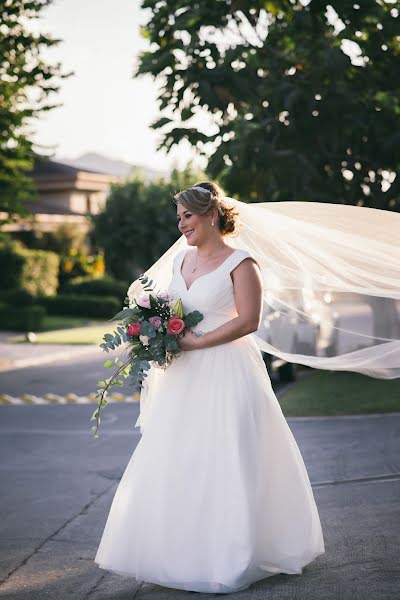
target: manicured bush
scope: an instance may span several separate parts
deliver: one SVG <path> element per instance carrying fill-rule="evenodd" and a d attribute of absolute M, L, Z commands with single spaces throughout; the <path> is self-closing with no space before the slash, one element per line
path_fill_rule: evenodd
<path fill-rule="evenodd" d="M 37 331 L 42 327 L 44 319 L 46 315 L 46 311 L 44 307 L 36 305 L 28 306 L 22 306 L 18 308 L 8 306 L 4 304 L 0 304 L 0 329 L 12 331 Z"/>
<path fill-rule="evenodd" d="M 58 285 L 59 259 L 58 255 L 52 252 L 25 249 L 21 244 L 15 243 L 9 243 L 0 247 L 0 289 L 4 290 L 15 289 L 25 290 L 34 296 L 50 296 L 56 293 Z"/>
<path fill-rule="evenodd" d="M 69 295 L 65 294 L 47 298 L 40 298 L 40 304 L 45 307 L 49 315 L 61 315 L 82 316 L 96 318 L 109 319 L 121 310 L 121 304 L 118 298 L 110 296 L 102 296 L 100 297 L 84 295 Z"/>
<path fill-rule="evenodd" d="M 119 297 L 121 305 L 123 305 L 129 285 L 128 283 L 120 281 L 109 276 L 100 278 L 84 277 L 77 277 L 63 286 L 60 291 L 63 294 L 85 295 L 106 296 L 110 296 Z"/>
<path fill-rule="evenodd" d="M 22 307 L 28 306 L 32 306 L 35 302 L 35 297 L 31 294 L 25 290 L 13 289 L 7 290 L 0 290 L 0 302 L 6 304 L 11 307 L 16 309 Z"/>

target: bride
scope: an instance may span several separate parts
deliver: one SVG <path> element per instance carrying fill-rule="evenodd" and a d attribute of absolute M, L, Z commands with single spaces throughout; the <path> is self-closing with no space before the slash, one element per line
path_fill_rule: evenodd
<path fill-rule="evenodd" d="M 183 353 L 165 370 L 152 368 L 146 382 L 146 407 L 140 414 L 142 436 L 126 468 L 113 500 L 95 561 L 103 569 L 168 587 L 200 592 L 229 593 L 245 589 L 252 583 L 278 573 L 300 574 L 305 566 L 325 551 L 318 512 L 304 462 L 275 396 L 260 350 L 252 335 L 260 326 L 263 303 L 263 281 L 258 261 L 248 250 L 230 245 L 225 240 L 237 230 L 238 212 L 226 202 L 220 189 L 214 183 L 202 182 L 175 195 L 178 229 L 185 237 L 187 244 L 174 255 L 168 290 L 172 296 L 181 297 L 185 311 L 199 310 L 205 318 L 179 340 Z"/>

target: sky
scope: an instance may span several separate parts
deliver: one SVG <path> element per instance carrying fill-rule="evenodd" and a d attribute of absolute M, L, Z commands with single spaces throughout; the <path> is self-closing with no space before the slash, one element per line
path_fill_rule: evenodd
<path fill-rule="evenodd" d="M 76 158 L 83 153 L 94 152 L 135 164 L 168 171 L 174 164 L 181 168 L 195 155 L 186 143 L 166 154 L 156 150 L 158 143 L 158 134 L 148 126 L 158 115 L 157 93 L 159 85 L 149 76 L 133 79 L 132 75 L 139 52 L 147 49 L 148 43 L 140 35 L 139 26 L 146 21 L 146 13 L 141 9 L 139 0 L 54 0 L 53 4 L 44 10 L 40 19 L 31 22 L 29 27 L 63 40 L 59 45 L 43 52 L 43 58 L 48 62 L 62 62 L 64 72 L 74 71 L 74 75 L 61 81 L 61 88 L 54 100 L 62 105 L 43 114 L 33 124 L 34 134 L 32 138 L 36 144 L 46 146 L 41 153 L 55 153 L 55 158 Z M 197 160 L 197 164 L 201 165 L 203 161 Z"/>

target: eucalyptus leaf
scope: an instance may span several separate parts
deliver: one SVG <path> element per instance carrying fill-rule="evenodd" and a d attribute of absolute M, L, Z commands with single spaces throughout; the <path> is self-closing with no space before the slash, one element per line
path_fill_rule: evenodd
<path fill-rule="evenodd" d="M 96 419 L 99 414 L 99 409 L 97 408 L 93 413 L 90 420 L 93 421 L 91 420 L 96 420 Z"/>
<path fill-rule="evenodd" d="M 191 328 L 197 325 L 204 318 L 203 314 L 196 310 L 195 311 L 188 313 L 184 318 L 184 322 L 186 327 L 190 329 Z"/>
<path fill-rule="evenodd" d="M 119 312 L 113 317 L 112 317 L 111 321 L 120 320 L 133 320 L 137 315 L 139 311 L 137 307 L 133 307 L 135 308 L 126 308 Z"/>
<path fill-rule="evenodd" d="M 120 326 L 117 329 L 118 332 L 121 336 L 124 342 L 127 342 L 128 340 L 128 335 L 126 329 L 125 329 Z"/>
<path fill-rule="evenodd" d="M 156 336 L 156 332 L 153 325 L 148 321 L 144 320 L 141 325 L 141 330 L 140 334 L 143 335 L 147 336 L 151 338 L 155 338 Z"/>

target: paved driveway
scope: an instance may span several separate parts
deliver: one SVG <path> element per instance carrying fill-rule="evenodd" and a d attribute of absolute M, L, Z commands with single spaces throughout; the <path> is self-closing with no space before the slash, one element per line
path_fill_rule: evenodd
<path fill-rule="evenodd" d="M 117 483 L 139 439 L 139 430 L 133 428 L 139 407 L 134 404 L 111 404 L 104 410 L 100 439 L 91 438 L 89 419 L 94 407 L 89 405 L 42 405 L 0 406 L 1 498 L 0 547 L 1 555 L 0 566 L 1 572 L 0 597 L 15 600 L 158 600 L 190 597 L 191 593 L 148 584 L 137 585 L 133 578 L 124 578 L 99 569 L 93 561 Z M 383 416 L 300 419 L 290 419 L 289 423 L 302 451 L 313 485 L 325 535 L 326 553 L 306 568 L 301 576 L 276 576 L 254 584 L 247 590 L 230 595 L 237 600 L 293 600 L 397 600 L 400 596 L 399 544 L 400 540 L 400 414 Z M 200 594 L 206 599 L 217 594 Z"/>

